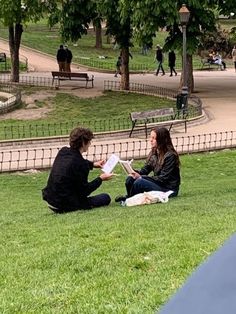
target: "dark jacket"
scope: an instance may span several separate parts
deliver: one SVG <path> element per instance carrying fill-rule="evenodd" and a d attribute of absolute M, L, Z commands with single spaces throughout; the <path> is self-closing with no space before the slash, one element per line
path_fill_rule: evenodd
<path fill-rule="evenodd" d="M 168 55 L 168 59 L 169 65 L 170 67 L 174 67 L 175 65 L 176 59 L 176 55 L 174 51 L 170 51 Z"/>
<path fill-rule="evenodd" d="M 156 50 L 156 60 L 159 62 L 163 62 L 164 61 L 162 49 L 161 50 L 160 48 Z"/>
<path fill-rule="evenodd" d="M 58 153 L 56 157 L 48 179 L 47 186 L 43 190 L 43 199 L 47 201 L 51 205 L 63 211 L 69 211 L 79 209 L 85 209 L 90 208 L 87 197 L 102 184 L 102 179 L 98 177 L 90 182 L 88 182 L 88 175 L 90 170 L 93 169 L 93 163 L 83 158 L 80 152 L 64 146 Z"/>
<path fill-rule="evenodd" d="M 154 182 L 161 186 L 170 190 L 175 190 L 179 188 L 180 182 L 180 172 L 179 167 L 177 161 L 177 156 L 172 152 L 167 152 L 164 157 L 164 161 L 161 167 L 158 163 L 158 159 L 157 155 L 152 155 L 148 160 L 144 166 L 139 172 L 146 179 Z M 153 171 L 153 176 L 148 176 L 148 174 Z"/>
<path fill-rule="evenodd" d="M 73 56 L 71 50 L 67 49 L 65 50 L 66 52 L 66 61 L 67 63 L 71 63 Z"/>
<path fill-rule="evenodd" d="M 64 48 L 60 48 L 59 50 L 58 48 L 57 55 L 57 61 L 60 62 L 65 62 L 66 60 L 66 56 L 67 56 L 66 52 Z"/>

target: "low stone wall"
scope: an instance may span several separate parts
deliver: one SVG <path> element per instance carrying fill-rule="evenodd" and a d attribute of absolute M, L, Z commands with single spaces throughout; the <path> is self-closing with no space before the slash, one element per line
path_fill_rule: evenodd
<path fill-rule="evenodd" d="M 0 86 L 0 97 L 4 99 L 0 101 L 0 114 L 4 114 L 5 113 L 13 110 L 17 107 L 18 107 L 21 102 L 21 92 L 18 90 L 8 86 Z"/>

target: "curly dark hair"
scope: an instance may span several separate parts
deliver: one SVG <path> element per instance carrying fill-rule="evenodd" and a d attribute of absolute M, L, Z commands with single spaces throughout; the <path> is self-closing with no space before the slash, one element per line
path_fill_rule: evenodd
<path fill-rule="evenodd" d="M 88 142 L 92 140 L 94 136 L 91 130 L 87 128 L 77 127 L 73 129 L 70 134 L 70 138 L 69 143 L 71 148 L 74 149 L 79 150 L 83 145 L 84 144 L 88 144 Z"/>

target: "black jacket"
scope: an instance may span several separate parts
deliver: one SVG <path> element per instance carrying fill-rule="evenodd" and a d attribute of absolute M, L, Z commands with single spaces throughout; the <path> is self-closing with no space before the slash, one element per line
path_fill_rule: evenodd
<path fill-rule="evenodd" d="M 156 60 L 159 62 L 163 62 L 163 53 L 161 49 L 157 49 L 156 52 Z"/>
<path fill-rule="evenodd" d="M 88 175 L 90 170 L 93 169 L 93 163 L 83 158 L 80 152 L 64 146 L 58 153 L 56 157 L 48 179 L 47 186 L 43 190 L 43 199 L 47 201 L 51 205 L 63 211 L 69 211 L 79 209 L 85 209 L 89 208 L 87 197 L 101 185 L 102 181 L 100 177 L 98 177 L 90 182 L 88 182 Z"/>
<path fill-rule="evenodd" d="M 59 50 L 58 48 L 57 55 L 57 61 L 60 62 L 64 62 L 66 61 L 67 53 L 66 55 L 66 50 L 62 48 L 60 48 Z"/>
<path fill-rule="evenodd" d="M 170 67 L 174 67 L 175 65 L 176 60 L 176 56 L 174 51 L 170 51 L 168 55 L 168 59 L 169 65 Z"/>
<path fill-rule="evenodd" d="M 162 165 L 163 166 L 159 166 L 158 161 L 158 156 L 157 156 L 153 154 L 148 160 L 144 166 L 139 172 L 146 179 L 154 182 L 161 186 L 170 190 L 175 190 L 179 188 L 180 182 L 180 172 L 179 167 L 177 161 L 177 156 L 172 152 L 167 152 L 164 157 L 164 161 Z M 148 176 L 148 174 L 153 171 L 153 176 Z"/>
<path fill-rule="evenodd" d="M 71 51 L 72 50 L 66 49 L 66 61 L 67 63 L 71 63 L 73 56 Z"/>

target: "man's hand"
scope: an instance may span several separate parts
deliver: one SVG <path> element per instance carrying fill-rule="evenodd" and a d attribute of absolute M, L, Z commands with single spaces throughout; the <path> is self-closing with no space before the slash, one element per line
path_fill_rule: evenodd
<path fill-rule="evenodd" d="M 114 174 L 112 173 L 107 174 L 109 173 L 102 173 L 100 176 L 100 179 L 101 177 L 102 181 L 106 181 L 112 179 L 112 178 Z"/>
<path fill-rule="evenodd" d="M 105 163 L 105 161 L 104 160 L 100 160 L 100 161 L 93 162 L 93 167 L 96 168 L 102 168 Z"/>

